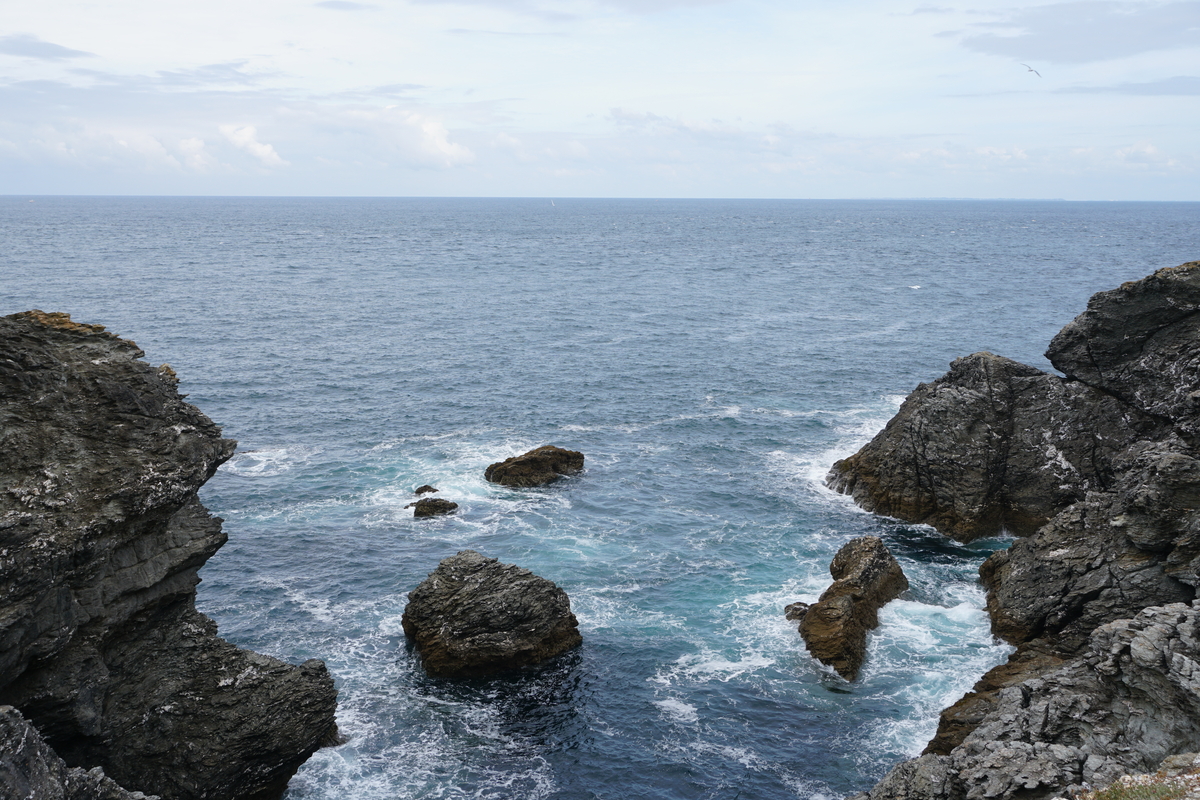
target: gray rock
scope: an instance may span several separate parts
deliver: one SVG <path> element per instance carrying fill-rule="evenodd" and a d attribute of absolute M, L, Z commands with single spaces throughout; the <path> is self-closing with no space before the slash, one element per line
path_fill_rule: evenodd
<path fill-rule="evenodd" d="M 573 474 L 583 469 L 584 463 L 584 455 L 577 451 L 568 450 L 552 445 L 544 445 L 519 456 L 511 457 L 503 461 L 489 465 L 485 471 L 485 480 L 511 487 L 531 487 L 542 486 L 556 481 L 565 475 Z"/>
<path fill-rule="evenodd" d="M 419 651 L 424 668 L 432 675 L 447 677 L 482 676 L 538 663 L 574 648 L 582 642 L 566 593 L 551 582 L 515 565 L 503 564 L 469 549 L 443 560 L 429 577 L 411 592 L 402 619 L 403 629 Z"/>
<path fill-rule="evenodd" d="M 898 766 L 874 788 L 860 797 L 878 800 L 885 798 L 964 798 L 968 800 L 1038 800 L 1077 790 L 1084 784 L 1105 785 L 1123 774 L 1153 772 L 1169 755 L 1196 751 L 1200 744 L 1200 604 L 1173 604 L 1144 610 L 1135 617 L 1102 625 L 1092 633 L 1085 653 L 1056 670 L 1000 691 L 995 709 L 949 756 L 930 754 Z"/>
<path fill-rule="evenodd" d="M 409 503 L 405 508 L 413 507 L 414 511 L 414 517 L 421 518 L 443 515 L 452 513 L 458 508 L 458 504 L 451 501 L 440 498 L 424 498 L 414 503 Z"/>
<path fill-rule="evenodd" d="M 799 629 L 809 651 L 815 658 L 832 667 L 846 680 L 855 681 L 865 659 L 867 633 L 878 626 L 878 609 L 900 595 L 909 585 L 898 563 L 878 537 L 868 536 L 853 539 L 841 548 L 831 562 L 830 571 L 835 581 L 821 596 L 817 603 L 805 610 L 801 618 Z"/>
<path fill-rule="evenodd" d="M 1184 433 L 1193 436 L 1200 434 L 1200 354 L 1195 342 L 1200 341 L 1200 262 L 1193 262 L 1161 270 L 1145 278 L 1092 296 L 1086 311 L 1066 326 L 1052 341 L 1045 356 L 1068 377 L 1108 392 L 1146 413 L 1169 419 Z"/>
<path fill-rule="evenodd" d="M 1109 488 L 1116 481 L 1113 460 L 1135 442 L 1164 436 L 1169 426 L 1100 391 L 986 352 L 955 360 L 949 372 L 934 383 L 919 385 L 884 429 L 855 455 L 834 463 L 827 481 L 832 488 L 850 495 L 865 509 L 911 522 L 928 524 L 963 543 L 1004 532 L 1027 536 L 1087 492 Z"/>
<path fill-rule="evenodd" d="M 0 706 L 0 797 L 15 800 L 157 800 L 157 796 L 148 796 L 140 792 L 129 792 L 105 775 L 101 768 L 87 770 L 69 767 L 45 742 L 35 728 L 12 706 Z"/>
<path fill-rule="evenodd" d="M 93 326 L 74 324 L 67 315 L 31 312 L 0 318 L 0 535 L 4 541 L 0 569 L 0 702 L 18 707 L 70 767 L 100 767 L 123 787 L 173 798 L 265 798 L 281 794 L 290 776 L 317 747 L 335 738 L 333 681 L 318 660 L 296 666 L 236 648 L 216 636 L 216 624 L 193 609 L 198 570 L 226 540 L 220 520 L 210 516 L 195 496 L 198 489 L 233 452 L 236 442 L 221 438 L 219 427 L 180 397 L 172 369 L 146 365 L 137 346 Z"/>

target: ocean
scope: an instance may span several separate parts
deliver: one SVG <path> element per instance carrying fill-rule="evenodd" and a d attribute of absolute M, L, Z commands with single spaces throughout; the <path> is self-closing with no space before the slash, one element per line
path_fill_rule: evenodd
<path fill-rule="evenodd" d="M 830 465 L 871 439 L 918 383 L 938 378 L 955 357 L 986 349 L 1049 370 L 1042 350 L 1094 293 L 1200 256 L 1200 204 L 949 201 L 712 201 L 688 200 L 1 197 L 0 314 L 38 308 L 106 326 L 178 371 L 181 391 L 241 444 L 201 493 L 206 506 L 224 519 L 229 542 L 202 570 L 197 603 L 231 642 L 294 662 L 322 657 L 337 680 L 344 745 L 319 751 L 291 781 L 287 800 L 399 800 L 403 798 L 710 799 L 840 798 L 868 787 L 896 761 L 919 753 L 936 728 L 937 715 L 1011 650 L 991 636 L 976 569 L 1004 538 L 959 545 L 928 529 L 866 514 L 822 484 Z M 525 567 L 565 588 L 580 623 L 583 647 L 538 668 L 489 680 L 455 681 L 427 678 L 400 627 L 407 595 L 442 559 L 465 548 Z M 851 685 L 810 658 L 783 606 L 816 599 L 829 584 L 828 561 L 847 540 L 868 534 L 882 537 L 907 573 L 912 588 L 882 611 L 861 678 Z M 485 466 L 545 443 L 585 452 L 586 471 L 544 489 L 510 490 L 483 481 Z M 414 487 L 429 482 L 460 507 L 452 517 L 413 519 Z"/>

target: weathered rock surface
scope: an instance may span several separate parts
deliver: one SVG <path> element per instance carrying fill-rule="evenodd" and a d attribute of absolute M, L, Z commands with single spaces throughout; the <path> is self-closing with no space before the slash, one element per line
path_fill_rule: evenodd
<path fill-rule="evenodd" d="M 1190 436 L 1200 435 L 1200 351 L 1195 344 L 1200 340 L 1200 262 L 1191 262 L 1174 268 L 1162 269 L 1148 277 L 1093 296 L 1086 310 L 1055 336 L 1045 356 L 1068 377 L 1103 390 L 1146 413 L 1168 419 L 1182 432 Z"/>
<path fill-rule="evenodd" d="M 1080 788 L 1082 784 L 1103 785 L 1123 774 L 1151 772 L 1170 755 L 1196 750 L 1200 743 L 1200 603 L 1151 607 L 1134 617 L 1102 625 L 1093 632 L 1083 654 L 1055 671 L 1000 691 L 994 711 L 948 755 L 928 754 L 895 767 L 874 789 L 857 797 L 863 800 L 890 798 L 943 798 L 947 800 L 1039 800 Z"/>
<path fill-rule="evenodd" d="M 458 508 L 458 504 L 451 501 L 440 498 L 424 498 L 414 503 L 408 504 L 405 508 L 413 507 L 414 511 L 414 517 L 419 518 L 438 516 L 452 513 Z"/>
<path fill-rule="evenodd" d="M 426 671 L 435 676 L 454 677 L 481 676 L 539 663 L 579 645 L 582 641 L 566 593 L 551 582 L 515 565 L 503 564 L 469 549 L 446 559 L 411 593 L 401 621 L 406 635 L 414 641 Z"/>
<path fill-rule="evenodd" d="M 562 477 L 582 470 L 584 465 L 584 456 L 581 452 L 564 449 L 553 445 L 545 445 L 518 456 L 511 457 L 503 461 L 491 464 L 485 471 L 485 480 L 511 487 L 530 487 L 541 486 L 554 482 Z"/>
<path fill-rule="evenodd" d="M 1068 381 L 988 352 L 954 360 L 948 373 L 931 384 L 921 384 L 904 402 L 899 412 L 871 442 L 854 455 L 833 464 L 828 485 L 851 496 L 865 509 L 911 522 L 928 524 L 963 543 L 1005 531 L 1018 535 L 1029 535 L 1069 504 L 1083 498 L 1088 491 L 1110 489 L 1117 478 L 1113 460 L 1135 442 L 1163 436 L 1169 428 L 1161 421 L 1083 383 Z"/>
<path fill-rule="evenodd" d="M 323 663 L 313 660 L 299 667 L 237 648 L 216 637 L 216 624 L 193 609 L 198 570 L 226 540 L 219 520 L 210 516 L 195 496 L 198 489 L 233 452 L 236 443 L 221 437 L 219 427 L 179 396 L 173 371 L 144 364 L 138 347 L 95 326 L 74 324 L 66 315 L 32 312 L 0 318 L 0 632 L 0 702 L 17 707 L 70 767 L 99 768 L 123 787 L 171 798 L 265 798 L 281 794 L 290 776 L 317 747 L 334 737 L 336 692 Z"/>
<path fill-rule="evenodd" d="M 835 581 L 801 617 L 799 630 L 811 654 L 823 663 L 832 667 L 844 678 L 851 681 L 856 679 L 865 659 L 867 633 L 878 626 L 878 610 L 906 590 L 909 584 L 898 563 L 878 537 L 867 536 L 851 540 L 838 551 L 830 565 L 830 571 Z"/>
<path fill-rule="evenodd" d="M 899 766 L 869 794 L 870 798 L 1036 798 L 1052 796 L 1082 782 L 1105 784 L 1118 774 L 1151 770 L 1166 756 L 1200 747 L 1196 713 L 1200 679 L 1195 597 L 1200 578 L 1200 442 L 1200 262 L 1192 262 L 1094 296 L 1085 311 L 1056 336 L 1047 355 L 1068 377 L 1063 379 L 984 355 L 959 360 L 935 385 L 919 387 L 887 429 L 858 454 L 835 465 L 829 480 L 868 508 L 934 526 L 963 540 L 1002 529 L 1025 536 L 981 567 L 994 632 L 1018 647 L 1008 662 L 988 672 L 968 695 L 943 713 L 937 735 L 921 758 Z M 1012 401 L 1028 388 L 1036 402 Z"/>
<path fill-rule="evenodd" d="M 99 767 L 89 770 L 69 767 L 45 742 L 36 729 L 11 706 L 0 706 L 0 798 L 16 800 L 157 800 L 157 796 L 148 797 L 140 792 L 128 792 L 105 775 Z"/>

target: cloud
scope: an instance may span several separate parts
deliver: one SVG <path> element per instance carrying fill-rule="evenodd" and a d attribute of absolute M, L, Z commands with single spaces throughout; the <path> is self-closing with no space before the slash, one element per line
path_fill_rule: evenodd
<path fill-rule="evenodd" d="M 359 11 L 372 9 L 376 7 L 372 4 L 367 4 L 355 2 L 348 0 L 323 0 L 314 4 L 317 7 L 342 11 Z"/>
<path fill-rule="evenodd" d="M 234 125 L 222 125 L 218 128 L 230 143 L 258 159 L 264 166 L 271 167 L 288 166 L 289 162 L 280 157 L 272 145 L 264 143 L 258 141 L 256 127 L 250 126 L 238 127 Z"/>
<path fill-rule="evenodd" d="M 961 41 L 964 46 L 977 52 L 1026 60 L 1056 63 L 1080 63 L 1127 57 L 1153 51 L 1200 47 L 1200 2 L 1189 0 L 1181 2 L 1153 3 L 1116 2 L 1109 0 L 1080 0 L 1015 10 L 1007 20 L 975 24 L 973 28 L 986 27 L 998 30 L 968 36 Z"/>
<path fill-rule="evenodd" d="M 42 41 L 36 37 L 26 34 L 16 34 L 0 37 L 0 53 L 10 55 L 55 61 L 72 58 L 87 57 L 95 57 L 93 53 L 72 49 L 49 42 Z"/>
<path fill-rule="evenodd" d="M 1155 81 L 1138 83 L 1127 83 L 1108 86 L 1088 87 L 1074 87 L 1058 89 L 1058 93 L 1101 93 L 1152 96 L 1200 96 L 1200 76 L 1176 76 Z"/>

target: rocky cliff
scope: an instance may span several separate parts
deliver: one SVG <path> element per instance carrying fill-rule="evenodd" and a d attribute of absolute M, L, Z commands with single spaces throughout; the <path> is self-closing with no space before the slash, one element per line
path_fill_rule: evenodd
<path fill-rule="evenodd" d="M 179 395 L 173 370 L 144 364 L 137 346 L 96 326 L 73 323 L 67 315 L 31 312 L 0 318 L 0 703 L 15 707 L 69 768 L 99 768 L 120 786 L 173 800 L 278 797 L 295 770 L 316 748 L 336 737 L 334 683 L 322 663 L 312 659 L 299 667 L 237 648 L 216 636 L 216 624 L 193 608 L 198 570 L 226 540 L 220 524 L 197 499 L 197 490 L 234 451 L 235 442 L 222 438 L 218 427 Z"/>
<path fill-rule="evenodd" d="M 900 765 L 868 795 L 872 798 L 1042 798 L 1081 784 L 1109 780 L 1122 770 L 1148 771 L 1169 754 L 1200 750 L 1200 726 L 1192 723 L 1200 698 L 1200 647 L 1193 603 L 1200 575 L 1200 262 L 1191 262 L 1093 296 L 1086 310 L 1052 340 L 1047 355 L 1063 378 L 984 352 L 957 361 L 946 376 L 915 390 L 885 429 L 857 454 L 834 464 L 828 482 L 872 511 L 931 525 L 961 542 L 1005 531 L 1023 537 L 981 567 L 994 632 L 1018 647 L 1008 663 L 989 672 L 966 697 L 944 712 L 938 734 L 921 759 Z"/>

